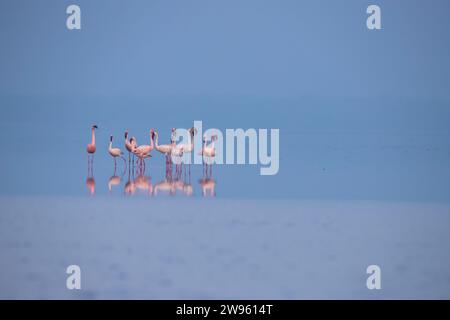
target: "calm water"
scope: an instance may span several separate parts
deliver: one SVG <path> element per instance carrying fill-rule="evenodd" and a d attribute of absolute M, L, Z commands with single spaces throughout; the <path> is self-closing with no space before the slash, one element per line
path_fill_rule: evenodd
<path fill-rule="evenodd" d="M 450 232 L 450 144 L 446 105 L 406 105 L 401 102 L 361 106 L 360 101 L 340 101 L 340 111 L 331 108 L 332 101 L 201 100 L 167 101 L 86 100 L 75 103 L 56 99 L 21 99 L 9 97 L 1 100 L 1 138 L 5 153 L 1 158 L 2 178 L 0 184 L 0 297 L 5 298 L 270 298 L 450 298 Z M 106 151 L 110 133 L 118 138 L 115 145 L 123 148 L 123 132 L 126 128 L 142 142 L 151 126 L 168 138 L 171 126 L 190 127 L 194 120 L 202 120 L 205 128 L 280 128 L 280 172 L 274 176 L 259 176 L 259 166 L 213 166 L 214 198 L 204 201 L 202 165 L 191 166 L 190 180 L 186 170 L 166 191 L 164 158 L 157 153 L 148 161 L 144 175 L 124 167 L 120 160 L 115 173 L 113 161 Z M 377 263 L 382 269 L 382 291 L 374 292 L 365 289 L 366 267 Z M 74 292 L 65 289 L 66 266 L 76 264 L 82 268 L 82 291 Z M 98 124 L 97 146 L 92 177 L 88 173 L 86 149 L 92 123 Z M 135 187 L 133 195 L 127 194 L 133 182 Z M 89 194 L 95 184 L 95 196 Z"/>
<path fill-rule="evenodd" d="M 147 142 L 149 127 L 160 131 L 160 143 L 167 143 L 172 126 L 187 128 L 193 125 L 193 120 L 202 120 L 204 129 L 217 128 L 224 130 L 228 128 L 280 128 L 280 170 L 276 176 L 259 176 L 259 165 L 216 165 L 213 169 L 217 197 L 234 198 L 265 198 L 415 201 L 450 201 L 450 130 L 447 124 L 449 114 L 445 104 L 410 105 L 400 101 L 361 105 L 361 101 L 318 101 L 305 99 L 296 101 L 191 99 L 139 101 L 88 99 L 74 103 L 56 99 L 30 99 L 2 98 L 1 136 L 6 155 L 1 158 L 2 178 L 0 193 L 6 195 L 56 195 L 83 196 L 89 194 L 85 183 L 88 176 L 86 146 L 90 141 L 90 126 L 93 122 L 99 125 L 94 166 L 95 191 L 97 195 L 107 195 L 112 180 L 112 196 L 123 196 L 126 182 L 133 181 L 133 170 L 125 170 L 121 161 L 114 173 L 114 162 L 107 152 L 109 134 L 115 135 L 114 145 L 123 149 L 123 133 L 126 128 L 142 143 Z M 162 155 L 153 151 L 153 158 L 147 160 L 144 183 L 147 178 L 152 187 L 165 179 L 165 161 Z M 192 165 L 190 182 L 188 176 L 182 180 L 194 188 L 193 196 L 201 196 L 202 165 Z M 134 180 L 140 175 L 134 172 Z M 170 116 L 165 110 L 171 110 Z"/>
<path fill-rule="evenodd" d="M 206 1 L 121 1 L 117 0 L 77 1 L 82 11 L 82 30 L 66 30 L 66 1 L 1 1 L 0 6 L 0 231 L 0 298 L 371 298 L 450 298 L 450 118 L 449 1 L 435 0 L 431 6 L 423 1 L 376 1 L 382 7 L 382 30 L 366 29 L 366 5 L 359 0 L 335 1 Z M 203 121 L 203 128 L 280 128 L 280 169 L 276 176 L 259 176 L 259 166 L 214 166 L 212 177 L 204 178 L 201 164 L 166 183 L 164 158 L 155 151 L 142 174 L 119 163 L 117 171 L 107 151 L 109 135 L 115 135 L 114 145 L 122 148 L 125 128 L 142 143 L 147 141 L 149 128 L 158 129 L 161 143 L 168 143 L 171 128 L 190 128 L 195 120 Z M 82 267 L 82 290 L 75 292 L 66 289 L 66 267 L 72 263 Z M 382 291 L 369 291 L 366 287 L 366 268 L 375 263 L 382 269 Z M 86 150 L 93 122 L 99 126 L 93 171 L 89 173 Z"/>

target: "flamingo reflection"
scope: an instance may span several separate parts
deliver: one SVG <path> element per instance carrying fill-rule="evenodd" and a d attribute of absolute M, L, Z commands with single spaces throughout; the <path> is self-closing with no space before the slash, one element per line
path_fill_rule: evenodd
<path fill-rule="evenodd" d="M 216 196 L 215 189 L 216 182 L 215 181 L 212 177 L 204 177 L 198 181 L 201 187 L 202 191 L 202 195 L 203 197 L 207 197 L 209 195 L 210 197 L 214 197 Z"/>
<path fill-rule="evenodd" d="M 126 195 L 134 195 L 136 190 L 136 186 L 134 180 L 134 170 L 130 170 L 132 169 L 129 166 L 128 174 L 128 178 L 124 188 L 124 191 Z"/>
<path fill-rule="evenodd" d="M 166 167 L 166 172 L 165 179 L 155 184 L 153 191 L 153 196 L 157 196 L 159 192 L 164 191 L 162 192 L 167 192 L 171 195 L 175 195 L 175 191 L 176 191 L 174 183 L 172 177 L 172 172 L 167 170 L 167 168 Z M 167 162 L 166 165 L 168 165 Z"/>
<path fill-rule="evenodd" d="M 112 187 L 120 185 L 122 178 L 125 173 L 125 170 L 122 174 L 122 176 L 117 176 L 116 173 L 116 166 L 114 169 L 113 175 L 109 178 L 108 185 L 108 189 L 111 194 L 112 190 Z"/>
<path fill-rule="evenodd" d="M 86 180 L 86 186 L 90 195 L 94 196 L 95 194 L 95 179 L 92 177 L 88 177 Z"/>
<path fill-rule="evenodd" d="M 154 190 L 153 186 L 151 182 L 151 177 L 147 176 L 146 176 L 142 174 L 142 175 L 137 176 L 135 180 L 134 179 L 134 184 L 136 189 L 141 191 L 149 195 L 152 195 Z"/>

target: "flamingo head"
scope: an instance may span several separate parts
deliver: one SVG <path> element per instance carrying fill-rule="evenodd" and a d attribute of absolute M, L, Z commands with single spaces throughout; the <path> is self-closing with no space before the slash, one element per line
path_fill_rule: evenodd
<path fill-rule="evenodd" d="M 92 124 L 92 129 L 98 129 L 98 127 L 95 123 L 93 126 Z"/>
<path fill-rule="evenodd" d="M 189 131 L 191 135 L 192 136 L 196 135 L 198 132 L 196 128 L 195 127 L 191 127 L 189 130 Z"/>
<path fill-rule="evenodd" d="M 111 134 L 110 136 L 110 142 L 114 141 L 113 140 L 113 136 Z"/>
<path fill-rule="evenodd" d="M 128 130 L 126 130 L 124 135 L 126 140 L 128 137 Z"/>

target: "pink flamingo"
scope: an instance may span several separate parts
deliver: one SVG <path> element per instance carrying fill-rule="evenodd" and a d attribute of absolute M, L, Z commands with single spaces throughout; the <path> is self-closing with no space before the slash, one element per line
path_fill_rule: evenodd
<path fill-rule="evenodd" d="M 176 175 L 177 179 L 181 178 L 182 170 L 182 158 L 184 154 L 185 150 L 185 147 L 190 152 L 193 148 L 193 140 L 192 138 L 190 143 L 180 144 L 176 145 L 176 128 L 172 129 L 172 138 L 171 140 L 172 144 L 172 148 L 170 152 L 171 158 L 171 160 L 175 159 L 172 157 L 177 157 L 176 170 Z"/>
<path fill-rule="evenodd" d="M 133 137 L 128 140 L 128 130 L 126 130 L 125 133 L 125 148 L 127 149 L 129 156 L 129 162 L 131 162 L 131 154 L 134 150 L 137 144 L 137 141 L 135 137 Z"/>
<path fill-rule="evenodd" d="M 150 153 L 154 148 L 153 134 L 154 130 L 152 129 L 150 129 L 150 134 L 149 132 L 150 138 L 150 145 L 144 145 L 136 146 L 133 151 L 133 152 L 139 159 L 142 165 L 143 164 L 145 167 L 145 158 L 151 157 Z"/>
<path fill-rule="evenodd" d="M 196 128 L 193 127 L 188 130 L 190 134 L 190 143 L 186 143 L 182 145 L 184 154 L 185 153 L 191 153 L 194 149 L 194 137 L 197 133 L 198 132 Z M 190 167 L 191 161 L 189 161 L 189 180 L 190 178 Z"/>
<path fill-rule="evenodd" d="M 158 138 L 158 132 L 154 131 L 153 135 L 155 140 L 155 149 L 166 156 L 166 171 L 168 171 L 169 170 L 171 161 L 169 161 L 169 157 L 171 154 L 172 150 L 175 146 L 175 141 L 174 136 L 175 132 L 175 128 L 172 129 L 171 144 L 169 144 L 159 145 Z"/>
<path fill-rule="evenodd" d="M 202 144 L 202 148 L 200 152 L 199 151 L 199 155 L 202 155 L 202 160 L 205 167 L 206 164 L 206 177 L 208 174 L 208 162 L 210 162 L 209 164 L 210 170 L 210 174 L 208 175 L 211 175 L 212 169 L 212 158 L 216 156 L 215 147 L 215 142 L 217 139 L 217 135 L 213 135 L 211 138 L 211 142 L 208 146 L 207 143 L 207 138 L 205 134 L 203 137 Z M 208 159 L 205 163 L 205 157 L 209 158 Z"/>
<path fill-rule="evenodd" d="M 93 163 L 93 154 L 95 153 L 96 149 L 95 130 L 98 128 L 97 125 L 92 125 L 91 130 L 91 143 L 87 145 L 88 161 L 88 169 L 91 164 L 92 161 Z"/>
<path fill-rule="evenodd" d="M 114 158 L 114 165 L 116 169 L 116 158 L 119 157 L 124 161 L 125 168 L 126 170 L 126 161 L 124 157 L 123 156 L 122 157 L 123 153 L 119 148 L 112 148 L 113 137 L 111 134 L 108 150 L 109 154 Z"/>
<path fill-rule="evenodd" d="M 87 150 L 88 154 L 94 154 L 96 150 L 95 130 L 96 129 L 98 128 L 97 125 L 93 125 L 91 128 L 91 143 L 87 145 Z"/>

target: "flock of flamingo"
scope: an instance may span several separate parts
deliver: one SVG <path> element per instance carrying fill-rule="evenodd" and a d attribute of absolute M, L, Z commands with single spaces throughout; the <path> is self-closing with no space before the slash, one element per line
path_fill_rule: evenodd
<path fill-rule="evenodd" d="M 129 195 L 133 195 L 139 190 L 143 191 L 153 196 L 157 195 L 161 191 L 169 192 L 169 194 L 174 195 L 179 191 L 188 196 L 193 196 L 193 188 L 191 183 L 190 164 L 188 170 L 183 170 L 183 162 L 177 163 L 175 169 L 175 176 L 173 176 L 173 168 L 172 156 L 182 157 L 185 153 L 192 153 L 194 149 L 194 136 L 198 133 L 194 127 L 188 130 L 191 138 L 189 143 L 176 144 L 176 128 L 172 128 L 170 140 L 170 144 L 159 144 L 157 131 L 151 128 L 149 132 L 149 144 L 138 145 L 136 137 L 129 137 L 128 129 L 124 133 L 124 146 L 128 153 L 128 179 L 124 189 L 125 194 Z M 206 136 L 203 136 L 202 147 L 199 153 L 203 160 L 207 159 L 210 161 L 203 161 L 203 176 L 199 181 L 203 196 L 215 196 L 215 181 L 212 177 L 212 169 L 211 158 L 214 158 L 216 153 L 214 143 L 216 136 L 212 136 L 209 142 Z M 109 140 L 108 153 L 114 160 L 114 173 L 108 181 L 108 189 L 111 193 L 113 186 L 120 184 L 127 168 L 127 161 L 124 156 L 124 152 L 119 147 L 113 147 L 113 136 L 111 135 Z M 165 156 L 165 179 L 153 185 L 150 177 L 145 175 L 146 164 L 145 160 L 152 157 L 151 151 L 156 150 Z M 88 190 L 91 195 L 95 195 L 95 180 L 93 174 L 93 163 L 94 155 L 97 149 L 95 132 L 98 128 L 97 124 L 91 126 L 91 143 L 87 144 L 88 162 L 88 176 L 86 183 Z M 123 159 L 124 169 L 121 176 L 116 176 L 117 158 Z"/>

